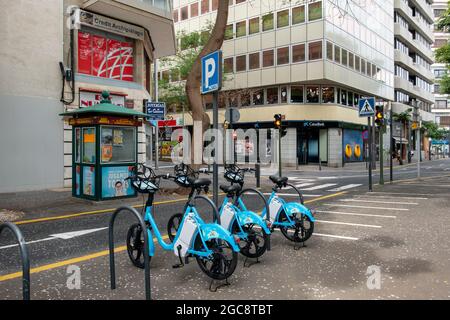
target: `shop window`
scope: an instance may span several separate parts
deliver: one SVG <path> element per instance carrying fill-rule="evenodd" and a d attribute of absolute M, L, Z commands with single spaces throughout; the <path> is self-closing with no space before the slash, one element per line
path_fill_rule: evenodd
<path fill-rule="evenodd" d="M 332 61 L 333 59 L 333 45 L 332 43 L 327 41 L 327 47 L 326 45 L 327 55 L 327 59 Z"/>
<path fill-rule="evenodd" d="M 334 103 L 335 101 L 335 92 L 334 87 L 322 87 L 322 102 L 325 103 Z"/>
<path fill-rule="evenodd" d="M 322 59 L 322 41 L 319 41 L 315 42 L 309 43 L 309 60 L 313 60 Z"/>
<path fill-rule="evenodd" d="M 249 68 L 250 70 L 259 69 L 260 67 L 260 54 L 259 52 L 257 53 L 253 53 L 249 54 Z"/>
<path fill-rule="evenodd" d="M 75 151 L 75 155 L 74 160 L 75 158 L 75 163 L 80 163 L 81 159 L 81 128 L 75 128 L 75 145 L 74 147 Z"/>
<path fill-rule="evenodd" d="M 304 97 L 303 86 L 291 86 L 290 102 L 293 103 L 303 103 L 304 101 Z"/>
<path fill-rule="evenodd" d="M 198 2 L 191 4 L 190 7 L 191 14 L 191 18 L 196 17 L 198 16 L 199 12 L 199 6 Z"/>
<path fill-rule="evenodd" d="M 322 18 L 322 1 L 318 1 L 320 2 L 310 3 L 308 6 L 308 17 L 309 21 L 312 21 L 317 20 Z"/>
<path fill-rule="evenodd" d="M 287 86 L 282 86 L 284 87 L 281 87 L 280 91 L 280 95 L 281 103 L 287 103 Z"/>
<path fill-rule="evenodd" d="M 204 14 L 209 12 L 209 0 L 202 0 L 201 3 L 201 14 Z"/>
<path fill-rule="evenodd" d="M 95 134 L 95 128 L 83 128 L 82 131 L 83 136 L 82 140 L 83 146 L 83 163 L 85 163 L 92 164 L 96 162 L 96 152 L 95 148 L 96 142 L 95 144 L 96 139 Z"/>
<path fill-rule="evenodd" d="M 319 86 L 307 86 L 306 89 L 306 103 L 319 103 Z"/>
<path fill-rule="evenodd" d="M 260 26 L 259 17 L 257 17 L 249 20 L 249 32 L 250 36 L 252 34 L 259 33 L 260 29 Z"/>
<path fill-rule="evenodd" d="M 347 92 L 345 90 L 341 90 L 341 103 L 342 105 L 346 105 L 347 103 Z"/>
<path fill-rule="evenodd" d="M 261 89 L 253 92 L 252 97 L 252 104 L 255 105 L 263 105 L 264 103 L 264 91 L 265 90 Z"/>
<path fill-rule="evenodd" d="M 354 69 L 354 54 L 350 52 L 349 51 L 349 55 L 348 66 L 353 69 Z"/>
<path fill-rule="evenodd" d="M 281 48 L 277 49 L 277 65 L 289 64 L 289 47 L 283 47 L 285 48 Z"/>
<path fill-rule="evenodd" d="M 264 31 L 273 30 L 274 28 L 274 17 L 272 13 L 271 13 L 262 17 L 262 25 L 263 23 L 262 30 Z"/>
<path fill-rule="evenodd" d="M 133 42 L 124 41 L 114 37 L 102 36 L 81 31 L 78 31 L 78 72 L 83 74 L 112 79 L 126 81 L 133 81 L 134 63 L 134 46 Z"/>
<path fill-rule="evenodd" d="M 181 20 L 184 21 L 182 20 L 187 20 L 189 18 L 188 7 L 189 6 L 184 6 L 186 7 L 182 7 L 181 10 Z"/>
<path fill-rule="evenodd" d="M 236 59 L 236 72 L 239 72 L 246 71 L 246 55 L 241 55 L 243 56 L 237 56 Z"/>
<path fill-rule="evenodd" d="M 136 162 L 136 132 L 134 127 L 124 127 L 102 126 L 101 129 L 101 163 Z"/>
<path fill-rule="evenodd" d="M 233 73 L 234 71 L 234 61 L 233 57 L 228 58 L 224 59 L 224 73 Z"/>
<path fill-rule="evenodd" d="M 233 24 L 229 24 L 231 25 L 227 25 L 226 28 L 225 33 L 224 40 L 228 40 L 233 39 L 234 34 L 232 33 L 234 32 L 233 28 Z"/>
<path fill-rule="evenodd" d="M 281 28 L 289 26 L 289 10 L 285 10 L 277 12 L 277 28 Z"/>
<path fill-rule="evenodd" d="M 349 106 L 353 106 L 354 97 L 352 92 L 348 92 L 348 101 L 347 105 Z"/>
<path fill-rule="evenodd" d="M 273 50 L 268 50 L 263 52 L 263 67 L 270 67 L 274 65 L 274 50 L 272 49 Z"/>
<path fill-rule="evenodd" d="M 246 36 L 246 21 L 243 21 L 236 23 L 236 37 L 241 37 Z"/>
<path fill-rule="evenodd" d="M 296 7 L 292 9 L 292 23 L 293 25 L 306 22 L 305 21 L 305 7 L 304 5 L 297 7 Z"/>
<path fill-rule="evenodd" d="M 292 62 L 295 63 L 300 62 L 304 62 L 305 60 L 305 44 L 299 44 L 301 45 L 296 45 L 292 46 Z"/>
<path fill-rule="evenodd" d="M 347 50 L 343 49 L 342 48 L 341 55 L 341 61 L 342 65 L 346 66 L 347 68 L 348 62 L 348 54 Z"/>
<path fill-rule="evenodd" d="M 278 87 L 274 87 L 272 88 L 267 88 L 267 104 L 278 104 Z"/>

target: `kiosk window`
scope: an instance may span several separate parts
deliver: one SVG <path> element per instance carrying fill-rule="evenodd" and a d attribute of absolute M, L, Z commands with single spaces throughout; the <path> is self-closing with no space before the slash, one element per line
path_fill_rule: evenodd
<path fill-rule="evenodd" d="M 81 159 L 81 128 L 75 128 L 75 163 L 80 163 Z"/>
<path fill-rule="evenodd" d="M 104 163 L 131 162 L 135 162 L 136 158 L 136 132 L 134 127 L 123 127 L 101 126 L 101 162 Z"/>
<path fill-rule="evenodd" d="M 95 163 L 96 161 L 95 144 L 95 128 L 83 128 L 83 163 Z"/>

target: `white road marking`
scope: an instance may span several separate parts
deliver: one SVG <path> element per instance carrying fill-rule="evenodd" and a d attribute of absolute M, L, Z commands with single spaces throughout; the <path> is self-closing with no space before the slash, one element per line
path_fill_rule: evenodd
<path fill-rule="evenodd" d="M 55 234 L 51 235 L 47 238 L 37 240 L 26 242 L 27 245 L 30 244 L 47 241 L 59 239 L 68 240 L 76 237 L 103 230 L 108 229 L 108 227 L 104 227 L 102 228 L 90 229 L 71 232 Z M 8 245 L 1 247 L 0 246 L 0 250 L 18 246 L 18 244 L 14 244 L 12 245 Z"/>
<path fill-rule="evenodd" d="M 388 198 L 401 199 L 405 199 L 422 200 L 426 200 L 429 198 L 423 197 L 411 197 L 393 196 L 389 196 L 385 195 L 387 196 L 363 196 L 358 198 L 360 198 L 364 197 L 373 198 Z"/>
<path fill-rule="evenodd" d="M 330 184 L 325 184 L 312 187 L 308 188 L 302 189 L 302 191 L 309 191 L 321 189 L 327 188 L 329 187 L 337 185 L 334 183 L 328 183 Z"/>
<path fill-rule="evenodd" d="M 363 184 L 349 184 L 347 185 L 346 185 L 336 188 L 328 190 L 326 191 L 334 192 L 338 192 L 340 191 L 349 189 L 361 186 Z"/>
<path fill-rule="evenodd" d="M 408 195 L 420 195 L 427 196 L 430 194 L 418 193 L 414 193 L 408 192 L 410 193 L 393 192 L 378 192 L 372 191 L 374 192 L 366 192 L 366 194 L 387 194 L 387 196 L 391 195 L 401 195 L 399 194 Z"/>
<path fill-rule="evenodd" d="M 292 181 L 290 180 L 297 181 L 301 181 L 310 182 L 315 180 L 313 179 L 307 178 L 293 177 L 288 177 L 288 181 Z"/>
<path fill-rule="evenodd" d="M 301 183 L 303 184 L 298 184 L 294 186 L 297 188 L 301 188 L 315 184 L 313 183 Z"/>
<path fill-rule="evenodd" d="M 412 183 L 402 183 L 402 185 L 420 186 L 423 187 L 442 187 L 449 188 L 450 186 L 450 185 L 446 184 L 428 184 Z"/>
<path fill-rule="evenodd" d="M 343 212 L 333 211 L 315 210 L 315 212 L 320 213 L 334 214 L 343 215 L 362 216 L 373 217 L 386 218 L 390 218 L 394 219 L 398 217 L 390 215 L 383 215 L 369 214 L 355 213 Z"/>
<path fill-rule="evenodd" d="M 278 195 L 284 197 L 282 196 L 291 197 L 298 197 L 298 194 L 281 193 L 277 193 Z M 303 197 L 318 197 L 323 196 L 320 194 L 303 194 Z M 263 195 L 271 195 L 271 193 L 263 193 Z M 252 194 L 256 195 L 255 193 Z"/>
<path fill-rule="evenodd" d="M 318 236 L 334 238 L 342 239 L 347 240 L 352 240 L 354 241 L 359 240 L 358 238 L 345 236 L 332 235 L 328 234 L 317 233 L 313 233 L 313 235 Z"/>
<path fill-rule="evenodd" d="M 385 201 L 372 200 L 354 199 L 341 199 L 337 201 L 346 202 L 357 202 L 372 203 L 391 204 L 396 204 L 413 205 L 418 205 L 418 203 L 410 202 L 403 202 Z"/>
<path fill-rule="evenodd" d="M 352 223 L 340 222 L 334 221 L 320 220 L 316 220 L 316 222 L 323 223 L 335 224 L 342 225 L 356 226 L 361 227 L 377 228 L 381 228 L 383 226 L 376 225 L 360 224 L 356 223 Z"/>
<path fill-rule="evenodd" d="M 405 208 L 396 208 L 378 207 L 360 206 L 351 205 L 339 204 L 323 204 L 329 206 L 347 207 L 356 208 L 366 209 L 385 210 L 392 210 L 405 211 L 409 211 L 409 209 Z"/>

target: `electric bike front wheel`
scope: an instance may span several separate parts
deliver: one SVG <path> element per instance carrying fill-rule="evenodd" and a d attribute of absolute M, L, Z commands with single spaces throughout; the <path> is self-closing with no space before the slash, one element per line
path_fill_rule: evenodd
<path fill-rule="evenodd" d="M 243 239 L 241 238 L 239 243 L 240 251 L 245 257 L 255 259 L 261 257 L 265 253 L 267 249 L 267 245 L 269 241 L 269 236 L 261 226 L 253 224 L 245 224 L 239 228 L 238 222 L 234 221 L 232 228 L 232 234 L 240 234 L 241 230 L 247 234 L 247 239 Z"/>
<path fill-rule="evenodd" d="M 314 231 L 314 222 L 306 215 L 298 213 L 299 217 L 295 213 L 291 218 L 292 222 L 293 222 L 291 226 L 284 226 L 280 227 L 281 233 L 289 240 L 296 243 L 305 242 L 311 237 Z M 279 222 L 287 222 L 289 221 L 284 210 L 280 215 Z"/>
<path fill-rule="evenodd" d="M 183 214 L 179 213 L 172 215 L 168 222 L 167 229 L 168 236 L 170 241 L 173 242 L 176 236 L 180 226 L 183 219 Z"/>
<path fill-rule="evenodd" d="M 202 271 L 209 277 L 215 280 L 224 280 L 230 277 L 234 272 L 236 268 L 238 260 L 238 254 L 234 251 L 232 247 L 226 240 L 218 239 L 212 239 L 208 241 L 205 241 L 206 245 L 213 253 L 210 257 L 204 257 L 196 256 L 197 263 Z M 194 250 L 199 251 L 206 251 L 200 236 L 198 233 L 194 243 Z"/>
<path fill-rule="evenodd" d="M 133 265 L 139 268 L 144 269 L 145 266 L 144 261 L 144 235 L 141 227 L 139 223 L 134 224 L 128 229 L 126 242 L 128 255 Z M 151 256 L 149 256 L 149 263 L 151 259 Z"/>

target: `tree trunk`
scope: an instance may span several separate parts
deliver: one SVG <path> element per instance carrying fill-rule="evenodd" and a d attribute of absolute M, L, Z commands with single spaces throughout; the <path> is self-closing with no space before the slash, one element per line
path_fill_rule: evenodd
<path fill-rule="evenodd" d="M 219 3 L 215 25 L 211 33 L 211 35 L 208 41 L 193 64 L 192 68 L 187 78 L 185 89 L 186 89 L 186 93 L 192 113 L 193 121 L 202 121 L 202 133 L 208 129 L 210 125 L 210 119 L 203 107 L 202 96 L 200 91 L 201 81 L 201 58 L 206 55 L 215 51 L 219 50 L 222 46 L 224 39 L 228 17 L 229 7 L 229 0 L 219 0 Z M 194 125 L 191 148 L 192 152 L 191 157 L 193 161 L 193 153 L 195 149 L 194 147 L 195 143 L 202 143 L 202 141 L 195 141 L 196 131 L 200 129 Z"/>

